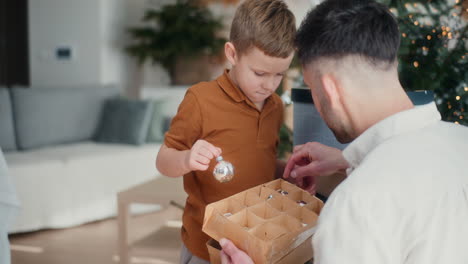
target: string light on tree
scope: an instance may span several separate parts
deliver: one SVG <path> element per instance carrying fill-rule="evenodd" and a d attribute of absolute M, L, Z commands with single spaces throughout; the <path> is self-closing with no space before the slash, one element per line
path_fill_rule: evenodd
<path fill-rule="evenodd" d="M 444 0 L 405 0 L 401 1 L 377 0 L 387 4 L 398 19 L 401 36 L 401 47 L 399 53 L 399 75 L 403 86 L 408 90 L 434 90 L 435 100 L 444 120 L 453 122 L 457 121 L 461 124 L 468 125 L 468 111 L 468 86 L 465 82 L 468 78 L 468 72 L 466 68 L 468 56 L 465 45 L 468 38 L 468 0 L 454 0 L 450 1 Z"/>

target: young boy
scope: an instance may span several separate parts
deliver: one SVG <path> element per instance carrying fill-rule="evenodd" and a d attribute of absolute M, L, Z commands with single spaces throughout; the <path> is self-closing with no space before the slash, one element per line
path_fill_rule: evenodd
<path fill-rule="evenodd" d="M 225 43 L 225 55 L 232 66 L 232 70 L 227 70 L 217 79 L 210 82 L 202 82 L 189 88 L 165 137 L 165 141 L 158 154 L 156 165 L 161 174 L 171 177 L 184 176 L 184 188 L 188 195 L 183 216 L 182 238 L 184 245 L 182 250 L 181 263 L 208 263 L 209 255 L 205 244 L 210 238 L 202 232 L 202 224 L 206 205 L 258 185 L 275 179 L 276 151 L 283 110 L 281 98 L 274 94 L 290 64 L 294 53 L 294 41 L 296 29 L 294 16 L 282 0 L 246 0 L 238 8 L 232 23 L 229 42 Z M 225 160 L 233 163 L 235 174 L 230 182 L 220 183 L 213 176 L 213 169 L 216 164 L 215 157 L 222 155 Z"/>

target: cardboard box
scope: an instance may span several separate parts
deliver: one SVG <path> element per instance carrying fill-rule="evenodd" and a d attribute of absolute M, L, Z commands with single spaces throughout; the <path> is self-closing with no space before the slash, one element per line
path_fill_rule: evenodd
<path fill-rule="evenodd" d="M 230 239 L 239 248 L 246 252 L 253 259 L 256 264 L 274 264 L 279 263 L 288 256 L 292 258 L 301 257 L 305 258 L 304 262 L 313 257 L 311 242 L 311 237 L 314 232 L 318 215 L 324 205 L 320 200 L 297 187 L 283 180 L 280 179 L 258 186 L 211 204 L 206 207 L 203 227 L 203 231 L 218 242 L 222 238 Z M 219 248 L 213 242 L 207 244 L 210 256 L 219 261 Z"/>
<path fill-rule="evenodd" d="M 292 251 L 277 262 L 273 264 L 301 264 L 305 263 L 313 258 L 312 237 L 309 238 Z M 211 238 L 207 243 L 207 247 L 209 252 L 210 258 L 210 264 L 221 264 L 221 259 L 220 254 L 221 248 L 218 242 Z"/>

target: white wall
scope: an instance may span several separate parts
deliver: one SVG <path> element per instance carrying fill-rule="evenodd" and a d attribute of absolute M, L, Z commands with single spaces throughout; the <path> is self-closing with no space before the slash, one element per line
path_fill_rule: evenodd
<path fill-rule="evenodd" d="M 168 86 L 170 83 L 170 78 L 167 72 L 162 67 L 160 64 L 153 65 L 149 62 L 144 65 L 141 70 L 134 59 L 126 55 L 127 62 L 125 65 L 129 79 L 126 87 L 134 88 L 138 86 L 146 86 L 153 87 Z M 141 20 L 147 8 L 157 8 L 164 4 L 175 2 L 174 0 L 125 0 L 126 4 L 125 28 L 140 26 L 143 24 Z M 124 43 L 130 43 L 130 36 L 124 32 Z"/>
<path fill-rule="evenodd" d="M 138 78 L 141 77 L 141 81 L 145 87 L 155 87 L 155 88 L 168 86 L 170 82 L 169 77 L 164 69 L 159 64 L 153 65 L 148 63 L 143 68 L 142 76 L 138 76 L 138 73 L 134 73 L 134 85 L 138 82 Z M 129 10 L 127 23 L 130 25 L 141 25 L 140 20 L 143 15 L 146 8 L 152 7 L 156 8 L 162 5 L 174 2 L 174 0 L 127 0 L 127 10 Z M 214 3 L 209 6 L 214 15 L 223 17 L 223 21 L 226 28 L 223 34 L 227 39 L 229 35 L 229 28 L 237 7 L 242 1 L 235 5 L 227 5 L 220 3 Z M 320 0 L 285 0 L 289 7 L 296 17 L 297 26 L 299 26 L 301 21 L 305 16 L 308 10 L 320 2 Z"/>
<path fill-rule="evenodd" d="M 100 0 L 100 28 L 99 32 L 100 56 L 100 83 L 120 83 L 125 82 L 126 76 L 124 67 L 125 59 L 125 55 L 123 51 L 123 43 L 125 42 L 124 29 L 126 20 L 125 13 L 125 0 Z"/>
<path fill-rule="evenodd" d="M 175 0 L 29 0 L 29 7 L 30 73 L 32 86 L 59 86 L 63 85 L 100 84 L 116 83 L 128 88 L 140 85 L 152 87 L 167 86 L 171 82 L 167 73 L 160 65 L 145 64 L 142 72 L 138 70 L 135 60 L 124 53 L 123 48 L 130 40 L 125 28 L 141 25 L 141 19 L 146 9 L 150 7 L 157 7 Z M 310 7 L 320 0 L 285 0 L 297 18 L 298 25 Z M 227 37 L 230 23 L 236 9 L 235 5 L 212 4 L 211 8 L 216 16 L 223 16 L 227 28 L 225 33 Z M 70 61 L 59 61 L 55 56 L 55 49 L 62 45 L 73 47 L 74 56 Z"/>
<path fill-rule="evenodd" d="M 29 39 L 31 86 L 70 86 L 86 84 L 106 84 L 113 83 L 124 84 L 128 78 L 127 74 L 124 68 L 126 61 L 122 50 L 123 44 L 123 30 L 125 23 L 125 0 L 30 0 L 29 5 Z M 72 48 L 73 57 L 69 60 L 60 60 L 55 57 L 56 49 L 60 46 L 67 46 Z"/>
<path fill-rule="evenodd" d="M 70 0 L 31 0 L 29 3 L 29 29 L 31 86 L 37 86 L 87 83 L 98 83 L 100 80 L 99 59 L 99 11 L 94 0 L 82 0 L 78 1 Z M 55 49 L 61 45 L 67 45 L 72 47 L 75 53 L 75 57 L 70 61 L 60 61 L 55 58 Z"/>
<path fill-rule="evenodd" d="M 285 0 L 285 1 L 288 5 L 290 9 L 294 14 L 296 18 L 296 22 L 298 28 L 299 27 L 303 19 L 306 15 L 309 10 L 314 6 L 318 4 L 322 0 Z"/>

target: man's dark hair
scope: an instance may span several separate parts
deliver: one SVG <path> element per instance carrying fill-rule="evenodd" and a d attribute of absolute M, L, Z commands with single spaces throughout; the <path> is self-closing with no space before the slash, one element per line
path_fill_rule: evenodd
<path fill-rule="evenodd" d="M 373 65 L 384 63 L 392 64 L 395 62 L 400 43 L 400 35 L 396 19 L 386 6 L 371 0 L 326 0 L 309 12 L 299 28 L 296 39 L 296 44 L 299 59 L 304 66 L 320 58 L 329 58 L 338 59 L 348 55 L 360 55 Z"/>

